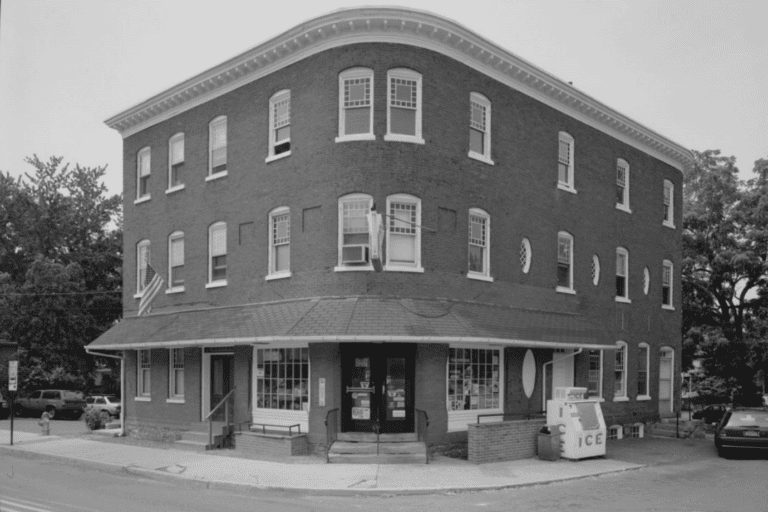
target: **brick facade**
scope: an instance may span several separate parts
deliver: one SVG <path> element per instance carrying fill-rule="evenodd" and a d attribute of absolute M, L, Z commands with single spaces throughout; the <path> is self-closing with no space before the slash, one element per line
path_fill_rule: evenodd
<path fill-rule="evenodd" d="M 482 463 L 508 461 L 534 457 L 537 453 L 537 434 L 546 421 L 542 419 L 507 421 L 469 425 L 467 434 L 468 438 L 468 461 L 478 464 Z"/>

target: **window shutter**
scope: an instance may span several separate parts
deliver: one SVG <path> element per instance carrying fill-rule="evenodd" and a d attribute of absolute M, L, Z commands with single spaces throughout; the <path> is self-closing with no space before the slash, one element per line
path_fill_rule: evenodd
<path fill-rule="evenodd" d="M 216 228 L 211 231 L 211 256 L 213 257 L 226 255 L 227 251 L 226 248 L 226 229 L 225 225 L 220 227 Z"/>

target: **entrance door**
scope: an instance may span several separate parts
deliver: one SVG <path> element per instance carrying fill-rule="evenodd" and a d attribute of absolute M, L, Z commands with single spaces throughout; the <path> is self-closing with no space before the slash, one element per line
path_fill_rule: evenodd
<path fill-rule="evenodd" d="M 221 401 L 231 390 L 234 386 L 233 355 L 229 354 L 212 354 L 210 366 L 210 408 L 212 409 L 218 405 Z M 211 418 L 215 421 L 224 421 L 225 417 L 223 404 L 214 414 Z M 230 396 L 230 421 L 232 418 L 233 411 L 232 407 L 233 403 Z"/>
<path fill-rule="evenodd" d="M 659 379 L 659 412 L 662 417 L 672 415 L 673 409 L 672 396 L 673 398 L 673 370 L 674 366 L 673 353 L 672 349 L 662 349 L 660 358 Z"/>
<path fill-rule="evenodd" d="M 415 346 L 411 344 L 343 344 L 342 349 L 342 380 L 343 384 L 342 415 L 342 430 L 346 432 L 370 432 L 393 433 L 413 432 L 414 419 L 413 407 Z"/>

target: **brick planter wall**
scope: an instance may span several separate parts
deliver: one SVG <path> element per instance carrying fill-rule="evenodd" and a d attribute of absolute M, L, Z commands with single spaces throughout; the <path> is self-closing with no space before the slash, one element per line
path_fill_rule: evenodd
<path fill-rule="evenodd" d="M 476 424 L 468 424 L 468 460 L 475 464 L 523 459 L 534 457 L 537 452 L 537 433 L 546 422 L 543 418 L 533 420 L 521 420 Z"/>
<path fill-rule="evenodd" d="M 248 455 L 270 455 L 279 456 L 308 455 L 308 450 L 307 435 L 285 436 L 273 436 L 244 432 L 235 434 L 235 450 L 240 453 Z"/>

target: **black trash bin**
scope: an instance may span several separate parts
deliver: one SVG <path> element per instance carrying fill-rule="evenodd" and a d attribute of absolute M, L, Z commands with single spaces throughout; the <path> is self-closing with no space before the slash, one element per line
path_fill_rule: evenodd
<path fill-rule="evenodd" d="M 558 425 L 545 425 L 540 430 L 538 434 L 538 455 L 539 459 L 544 460 L 555 461 L 561 459 L 561 433 Z"/>

